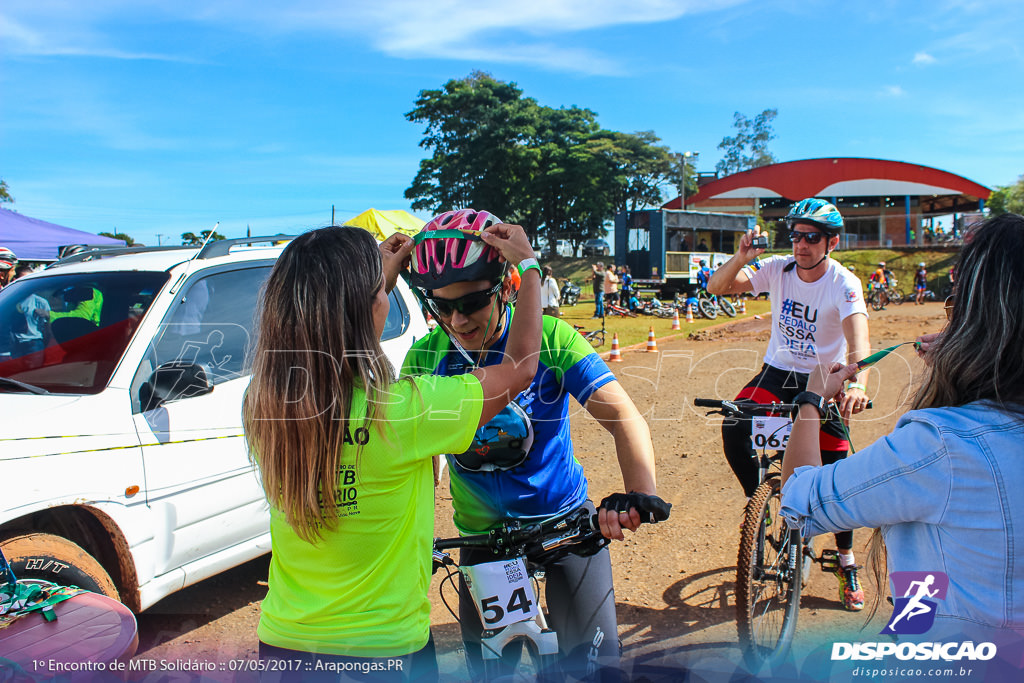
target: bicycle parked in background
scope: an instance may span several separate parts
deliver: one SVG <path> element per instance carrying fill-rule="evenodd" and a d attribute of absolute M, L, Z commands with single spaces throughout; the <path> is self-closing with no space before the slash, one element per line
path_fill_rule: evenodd
<path fill-rule="evenodd" d="M 586 340 L 596 347 L 602 346 L 605 341 L 605 335 L 606 331 L 605 324 L 605 317 L 601 316 L 601 328 L 587 331 L 584 327 L 574 324 L 573 326 Z"/>

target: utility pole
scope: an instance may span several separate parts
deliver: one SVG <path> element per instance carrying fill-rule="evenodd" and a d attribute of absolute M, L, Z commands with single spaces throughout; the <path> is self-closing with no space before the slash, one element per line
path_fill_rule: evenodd
<path fill-rule="evenodd" d="M 692 157 L 694 160 L 694 166 L 696 166 L 696 161 L 700 153 L 699 151 L 686 151 L 681 154 L 682 167 L 681 196 L 681 209 L 686 211 L 686 178 L 688 165 L 686 160 Z"/>
<path fill-rule="evenodd" d="M 164 235 L 160 233 L 157 233 L 156 236 L 158 240 L 158 246 L 162 246 L 162 238 Z"/>

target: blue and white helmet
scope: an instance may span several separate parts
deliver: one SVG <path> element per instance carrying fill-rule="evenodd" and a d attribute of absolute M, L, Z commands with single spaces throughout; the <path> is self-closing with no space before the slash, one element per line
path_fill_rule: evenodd
<path fill-rule="evenodd" d="M 832 204 L 818 198 L 808 198 L 800 201 L 793 206 L 785 217 L 785 221 L 790 228 L 797 223 L 807 223 L 817 226 L 827 233 L 832 234 L 837 234 L 844 228 L 844 221 L 838 209 Z"/>

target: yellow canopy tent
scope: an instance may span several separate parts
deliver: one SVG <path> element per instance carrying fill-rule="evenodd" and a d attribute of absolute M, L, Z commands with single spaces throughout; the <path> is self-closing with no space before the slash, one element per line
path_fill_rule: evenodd
<path fill-rule="evenodd" d="M 384 240 L 396 231 L 412 236 L 419 232 L 425 223 L 420 219 L 403 210 L 389 210 L 381 211 L 372 208 L 344 222 L 344 225 L 364 228 L 372 234 L 379 240 Z"/>

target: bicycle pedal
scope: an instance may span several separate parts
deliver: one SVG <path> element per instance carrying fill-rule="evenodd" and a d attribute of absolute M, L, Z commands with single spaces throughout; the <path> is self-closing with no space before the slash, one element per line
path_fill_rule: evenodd
<path fill-rule="evenodd" d="M 815 560 L 821 564 L 821 568 L 823 572 L 835 572 L 840 568 L 839 555 L 836 549 L 826 549 L 822 551 L 821 556 Z"/>

